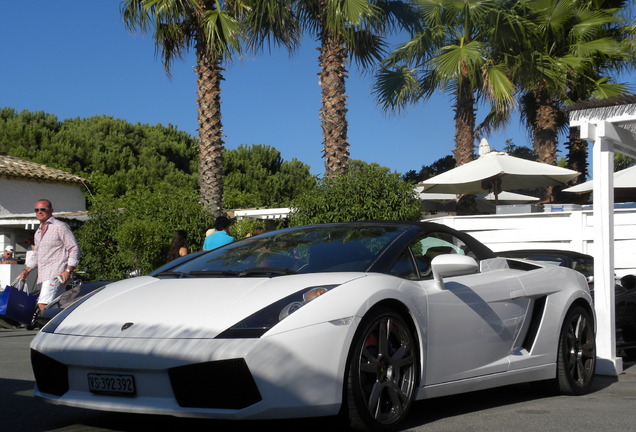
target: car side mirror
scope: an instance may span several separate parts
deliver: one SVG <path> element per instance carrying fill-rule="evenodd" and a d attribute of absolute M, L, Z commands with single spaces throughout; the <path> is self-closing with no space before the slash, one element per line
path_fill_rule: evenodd
<path fill-rule="evenodd" d="M 465 255 L 451 254 L 445 254 L 443 255 L 439 255 L 432 259 L 431 265 L 434 279 L 441 284 L 443 283 L 443 278 L 447 277 L 464 275 L 476 273 L 480 267 L 474 258 Z"/>
<path fill-rule="evenodd" d="M 621 281 L 621 285 L 626 289 L 633 289 L 636 285 L 636 276 L 631 274 L 622 277 L 620 281 Z"/>

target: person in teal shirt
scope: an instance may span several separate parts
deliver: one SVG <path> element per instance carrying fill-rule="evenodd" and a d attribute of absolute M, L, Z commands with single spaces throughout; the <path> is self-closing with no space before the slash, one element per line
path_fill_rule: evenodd
<path fill-rule="evenodd" d="M 220 216 L 216 218 L 214 225 L 216 232 L 206 237 L 203 246 L 203 250 L 212 250 L 230 243 L 234 241 L 234 237 L 230 236 L 228 233 L 229 228 L 231 224 L 231 220 L 224 216 Z"/>

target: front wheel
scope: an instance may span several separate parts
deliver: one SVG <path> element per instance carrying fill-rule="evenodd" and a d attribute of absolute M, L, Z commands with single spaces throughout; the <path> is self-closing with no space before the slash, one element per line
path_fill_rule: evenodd
<path fill-rule="evenodd" d="M 579 306 L 575 306 L 567 314 L 561 331 L 557 356 L 557 376 L 555 380 L 556 389 L 560 394 L 579 395 L 587 393 L 591 386 L 595 372 L 596 354 L 594 323 L 592 316 L 587 310 Z"/>
<path fill-rule="evenodd" d="M 416 340 L 406 321 L 399 314 L 387 309 L 383 309 L 371 313 L 362 322 L 353 342 L 352 351 L 347 368 L 347 375 L 344 412 L 351 427 L 355 430 L 386 431 L 394 429 L 406 417 L 415 395 L 418 367 Z"/>

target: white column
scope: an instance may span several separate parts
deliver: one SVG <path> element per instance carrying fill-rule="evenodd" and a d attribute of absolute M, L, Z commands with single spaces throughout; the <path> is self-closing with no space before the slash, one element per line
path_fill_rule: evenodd
<path fill-rule="evenodd" d="M 12 235 L 8 233 L 0 233 L 0 252 L 1 254 L 5 247 L 10 245 L 14 245 L 14 240 Z"/>
<path fill-rule="evenodd" d="M 597 324 L 597 363 L 596 372 L 603 375 L 617 375 L 623 372 L 622 358 L 616 356 L 614 264 L 614 208 L 613 165 L 614 149 L 611 141 L 605 138 L 605 122 L 601 122 L 597 125 L 595 141 L 593 148 L 593 193 L 594 215 L 594 300 Z"/>

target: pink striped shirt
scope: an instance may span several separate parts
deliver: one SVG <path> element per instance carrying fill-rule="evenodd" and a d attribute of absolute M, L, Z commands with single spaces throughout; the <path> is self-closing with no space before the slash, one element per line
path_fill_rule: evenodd
<path fill-rule="evenodd" d="M 42 223 L 36 232 L 34 237 L 35 243 L 35 248 L 34 252 L 26 263 L 26 266 L 32 268 L 38 268 L 38 276 L 37 283 L 52 279 L 64 271 L 67 265 L 75 268 L 79 263 L 80 253 L 80 249 L 75 237 L 67 224 L 52 217 Z M 47 225 L 46 231 L 43 235 L 41 230 L 43 223 Z"/>

